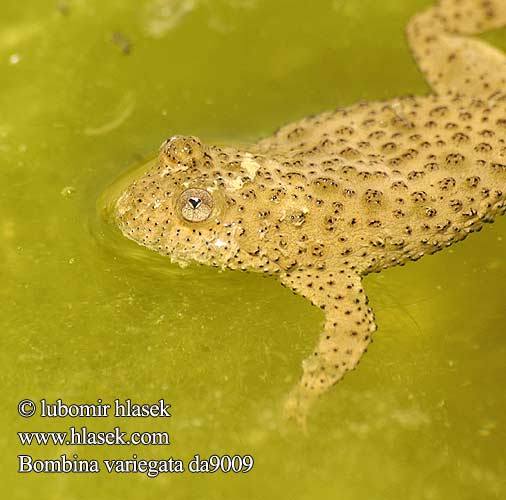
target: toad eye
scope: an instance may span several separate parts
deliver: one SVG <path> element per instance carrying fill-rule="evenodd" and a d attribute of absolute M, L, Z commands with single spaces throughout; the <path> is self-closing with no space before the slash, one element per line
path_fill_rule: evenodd
<path fill-rule="evenodd" d="M 191 188 L 184 191 L 180 196 L 178 201 L 180 213 L 185 220 L 191 222 L 201 222 L 207 220 L 210 216 L 214 207 L 214 201 L 210 193 L 204 189 Z"/>

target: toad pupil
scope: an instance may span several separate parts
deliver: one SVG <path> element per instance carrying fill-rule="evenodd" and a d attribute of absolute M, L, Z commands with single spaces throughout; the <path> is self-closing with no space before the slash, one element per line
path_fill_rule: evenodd
<path fill-rule="evenodd" d="M 193 209 L 197 209 L 201 203 L 201 199 L 197 197 L 192 197 L 188 200 L 192 207 Z"/>

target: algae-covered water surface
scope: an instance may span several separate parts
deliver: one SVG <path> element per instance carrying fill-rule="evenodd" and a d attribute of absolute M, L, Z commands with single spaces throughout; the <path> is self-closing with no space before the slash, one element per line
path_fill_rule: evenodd
<path fill-rule="evenodd" d="M 365 283 L 380 328 L 360 367 L 323 397 L 309 417 L 307 431 L 281 419 L 282 401 L 301 373 L 300 361 L 310 353 L 324 321 L 321 312 L 271 279 L 191 265 L 184 269 L 122 237 L 105 214 L 120 174 L 152 157 L 162 140 L 176 133 L 197 135 L 207 142 L 242 144 L 258 139 L 291 120 L 361 100 L 377 100 L 430 91 L 410 55 L 402 31 L 411 15 L 432 3 L 428 0 L 319 0 L 311 2 L 276 0 L 144 0 L 140 1 L 52 0 L 21 2 L 4 0 L 0 9 L 0 241 L 2 365 L 2 486 L 9 498 L 79 499 L 146 498 L 441 499 L 497 499 L 506 497 L 505 430 L 506 221 L 504 217 L 457 246 L 419 262 L 367 277 Z M 178 458 L 186 464 L 198 453 L 203 459 L 213 455 L 252 455 L 255 464 L 248 473 L 160 473 L 156 478 L 142 472 L 107 472 L 103 460 Z M 21 444 L 18 432 L 59 432 L 86 426 L 89 432 L 167 432 L 171 444 L 143 445 Z M 103 402 L 171 403 L 170 417 L 41 417 L 41 400 L 52 403 L 60 399 L 68 405 Z M 19 454 L 39 459 L 75 458 L 99 461 L 100 473 L 19 473 Z M 35 401 L 38 413 L 29 419 L 19 415 L 18 403 L 26 398 Z M 505 51 L 506 31 L 498 30 L 483 37 Z"/>

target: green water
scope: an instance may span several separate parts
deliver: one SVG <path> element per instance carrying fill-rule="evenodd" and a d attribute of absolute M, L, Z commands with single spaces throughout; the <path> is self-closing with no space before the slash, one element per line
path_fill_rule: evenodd
<path fill-rule="evenodd" d="M 262 0 L 107 0 L 2 0 L 0 24 L 0 321 L 2 344 L 1 483 L 7 499 L 194 498 L 472 500 L 501 499 L 506 497 L 505 424 L 506 217 L 450 250 L 407 266 L 367 278 L 365 283 L 380 326 L 375 341 L 358 369 L 323 398 L 311 416 L 307 435 L 278 419 L 283 397 L 299 377 L 301 360 L 309 353 L 322 326 L 323 314 L 270 279 L 192 266 L 182 270 L 117 235 L 97 214 L 97 201 L 110 182 L 131 165 L 152 154 L 165 137 L 174 133 L 194 134 L 209 142 L 248 142 L 293 119 L 360 99 L 385 99 L 403 94 L 428 92 L 403 40 L 403 27 L 413 13 L 431 2 L 424 0 L 318 0 L 314 1 Z M 18 454 L 52 459 L 64 453 L 85 458 L 189 458 L 196 454 L 252 454 L 256 466 L 248 474 L 164 475 L 151 479 L 144 474 L 17 474 Z M 24 398 L 81 403 L 119 398 L 152 403 L 164 398 L 173 405 L 171 419 L 21 419 L 16 404 Z M 170 447 L 20 446 L 17 431 L 62 431 L 72 425 L 102 432 L 119 424 L 124 431 L 170 431 Z M 506 49 L 506 31 L 486 35 L 496 46 Z"/>

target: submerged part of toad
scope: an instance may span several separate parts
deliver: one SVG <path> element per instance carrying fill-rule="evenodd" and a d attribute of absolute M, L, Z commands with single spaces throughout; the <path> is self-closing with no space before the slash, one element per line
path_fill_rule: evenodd
<path fill-rule="evenodd" d="M 162 144 L 158 163 L 124 190 L 116 205 L 116 220 L 125 236 L 180 263 L 194 261 L 209 265 L 274 274 L 281 282 L 325 311 L 327 321 L 315 351 L 303 364 L 303 377 L 288 399 L 288 406 L 300 417 L 314 396 L 323 392 L 355 366 L 367 348 L 376 327 L 360 280 L 364 275 L 431 254 L 461 240 L 506 209 L 506 58 L 503 53 L 466 35 L 506 24 L 506 3 L 501 0 L 442 0 L 439 5 L 415 17 L 408 26 L 408 39 L 418 63 L 435 91 L 434 96 L 405 98 L 390 102 L 364 103 L 315 116 L 287 126 L 246 150 L 204 145 L 194 137 L 174 136 Z"/>

